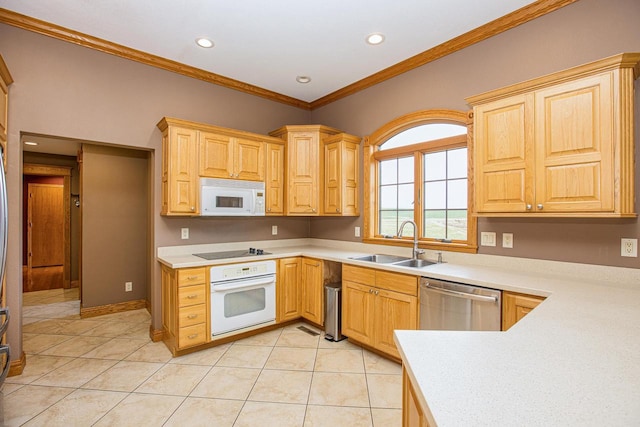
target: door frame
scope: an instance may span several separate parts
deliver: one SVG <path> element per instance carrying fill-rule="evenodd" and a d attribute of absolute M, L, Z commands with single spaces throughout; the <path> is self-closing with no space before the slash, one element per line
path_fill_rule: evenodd
<path fill-rule="evenodd" d="M 68 289 L 71 287 L 70 272 L 71 257 L 70 226 L 70 220 L 71 216 L 70 201 L 71 167 L 34 164 L 23 164 L 23 175 L 58 176 L 63 176 L 63 182 L 64 226 L 64 250 L 63 277 L 63 289 Z"/>

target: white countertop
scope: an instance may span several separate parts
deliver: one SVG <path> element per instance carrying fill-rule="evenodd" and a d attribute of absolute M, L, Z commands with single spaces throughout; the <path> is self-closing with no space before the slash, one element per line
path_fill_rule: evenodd
<path fill-rule="evenodd" d="M 236 262 L 303 255 L 341 262 L 526 293 L 549 297 L 508 332 L 396 331 L 396 341 L 418 396 L 433 426 L 583 426 L 587 425 L 640 426 L 640 270 L 477 255 L 460 255 L 445 253 L 445 264 L 434 265 L 421 270 L 354 261 L 347 258 L 367 253 L 410 254 L 408 249 L 349 243 L 302 239 L 292 244 L 271 242 L 275 246 L 258 246 L 274 254 L 258 257 L 232 259 Z M 232 250 L 246 247 L 232 244 L 158 249 L 159 261 L 173 268 L 191 267 L 227 263 L 231 260 L 208 261 L 192 256 L 186 248 L 193 248 L 193 252 Z"/>

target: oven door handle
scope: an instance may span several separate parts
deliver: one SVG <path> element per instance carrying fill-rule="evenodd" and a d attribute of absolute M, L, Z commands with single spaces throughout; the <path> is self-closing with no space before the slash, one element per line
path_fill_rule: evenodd
<path fill-rule="evenodd" d="M 228 282 L 224 285 L 220 285 L 212 284 L 211 288 L 211 292 L 220 292 L 232 290 L 236 290 L 248 288 L 257 287 L 271 284 L 275 283 L 275 277 L 266 277 L 268 278 L 263 278 L 251 280 L 240 280 L 232 283 Z"/>

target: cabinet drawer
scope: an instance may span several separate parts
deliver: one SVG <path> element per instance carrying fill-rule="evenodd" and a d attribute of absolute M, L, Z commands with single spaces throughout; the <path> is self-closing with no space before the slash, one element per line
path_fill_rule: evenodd
<path fill-rule="evenodd" d="M 187 286 L 178 288 L 178 303 L 179 307 L 189 306 L 206 303 L 206 293 L 207 287 L 204 285 L 197 285 L 193 286 Z"/>
<path fill-rule="evenodd" d="M 199 324 L 182 328 L 179 329 L 178 338 L 178 347 L 182 348 L 200 344 L 207 342 L 206 329 L 206 323 Z"/>
<path fill-rule="evenodd" d="M 395 291 L 410 295 L 417 296 L 418 282 L 418 278 L 414 276 L 384 271 L 375 271 L 375 286 L 379 288 Z"/>
<path fill-rule="evenodd" d="M 350 281 L 367 285 L 373 286 L 375 281 L 375 270 L 350 265 L 346 264 L 343 264 L 342 275 L 344 280 Z"/>
<path fill-rule="evenodd" d="M 185 307 L 180 309 L 178 319 L 180 329 L 181 328 L 194 325 L 201 323 L 206 323 L 206 304 L 200 304 L 192 306 Z"/>
<path fill-rule="evenodd" d="M 202 284 L 206 283 L 206 277 L 205 268 L 190 268 L 188 269 L 182 269 L 178 270 L 178 278 L 177 282 L 179 287 L 184 286 L 188 286 L 198 284 Z"/>

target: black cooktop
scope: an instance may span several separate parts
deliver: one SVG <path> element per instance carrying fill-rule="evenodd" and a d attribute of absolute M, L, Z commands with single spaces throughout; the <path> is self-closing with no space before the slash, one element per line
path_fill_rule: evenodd
<path fill-rule="evenodd" d="M 249 250 L 239 250 L 231 251 L 215 252 L 195 254 L 193 255 L 207 260 L 213 260 L 229 258 L 244 257 L 249 257 L 259 255 L 269 255 L 272 253 L 265 252 L 261 249 L 250 248 Z"/>

